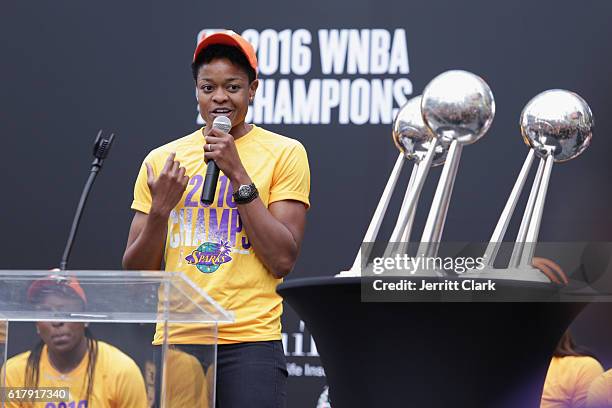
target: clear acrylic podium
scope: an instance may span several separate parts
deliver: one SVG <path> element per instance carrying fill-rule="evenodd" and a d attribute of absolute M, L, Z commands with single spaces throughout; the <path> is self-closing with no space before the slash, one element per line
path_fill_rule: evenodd
<path fill-rule="evenodd" d="M 221 323 L 233 322 L 233 314 L 225 310 L 181 273 L 166 272 L 102 271 L 0 271 L 0 366 L 4 366 L 7 359 L 18 352 L 27 350 L 39 340 L 34 333 L 24 337 L 23 332 L 14 334 L 20 322 L 87 322 L 98 340 L 107 342 L 105 338 L 95 332 L 124 332 L 129 340 L 124 344 L 112 344 L 130 357 L 140 366 L 147 390 L 148 406 L 165 408 L 189 406 L 194 407 L 215 407 L 215 390 L 217 327 Z M 32 293 L 39 293 L 42 286 L 48 292 L 57 288 L 74 292 L 72 284 L 76 279 L 86 297 L 85 306 L 69 302 L 59 307 L 43 307 L 33 299 Z M 199 339 L 204 343 L 197 358 L 168 344 L 168 329 L 195 325 Z M 150 335 L 129 336 L 147 326 L 152 334 L 152 325 L 156 325 L 157 331 L 162 333 L 154 346 Z M 155 357 L 149 357 L 145 350 L 151 350 Z M 0 383 L 4 388 L 5 380 L 3 375 Z M 32 291 L 33 284 L 37 285 L 37 292 Z M 132 341 L 133 336 L 141 339 Z"/>

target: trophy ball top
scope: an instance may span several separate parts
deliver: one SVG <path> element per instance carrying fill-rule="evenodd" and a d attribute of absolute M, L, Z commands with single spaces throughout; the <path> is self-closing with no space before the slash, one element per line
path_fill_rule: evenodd
<path fill-rule="evenodd" d="M 392 134 L 394 143 L 399 150 L 405 155 L 406 159 L 418 162 L 423 160 L 432 143 L 436 142 L 436 137 L 424 123 L 421 113 L 421 96 L 420 95 L 410 99 L 399 111 L 394 121 Z M 438 142 L 437 144 L 432 162 L 432 166 L 443 165 L 448 151 L 448 143 L 442 143 Z"/>
<path fill-rule="evenodd" d="M 483 136 L 489 128 L 493 120 L 495 112 L 495 102 L 491 89 L 483 79 L 476 75 L 466 71 L 458 70 L 452 70 L 443 73 L 431 80 L 424 90 L 421 106 L 422 115 L 425 123 L 440 139 L 451 141 L 455 139 L 462 144 L 470 144 L 475 142 Z"/>
<path fill-rule="evenodd" d="M 521 113 L 520 122 L 521 133 L 526 144 L 532 147 L 537 155 L 543 159 L 552 153 L 555 162 L 562 162 L 570 160 L 580 155 L 590 145 L 594 123 L 593 115 L 586 101 L 574 92 L 558 89 L 544 91 L 537 95 L 529 101 Z"/>

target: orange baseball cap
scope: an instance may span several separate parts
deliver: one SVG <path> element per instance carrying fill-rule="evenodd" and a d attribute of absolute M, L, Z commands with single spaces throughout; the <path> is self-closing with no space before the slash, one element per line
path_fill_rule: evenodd
<path fill-rule="evenodd" d="M 52 275 L 33 281 L 30 285 L 27 291 L 27 298 L 31 303 L 42 290 L 53 288 L 66 288 L 71 290 L 87 305 L 87 299 L 83 289 L 76 278 L 72 277 L 56 275 Z"/>
<path fill-rule="evenodd" d="M 250 65 L 254 70 L 257 76 L 258 70 L 258 66 L 256 53 L 252 45 L 240 35 L 231 30 L 224 30 L 226 31 L 215 32 L 211 34 L 203 36 L 199 42 L 194 53 L 193 61 L 195 61 L 198 55 L 207 47 L 214 44 L 220 44 L 234 46 L 241 50 L 246 57 Z"/>

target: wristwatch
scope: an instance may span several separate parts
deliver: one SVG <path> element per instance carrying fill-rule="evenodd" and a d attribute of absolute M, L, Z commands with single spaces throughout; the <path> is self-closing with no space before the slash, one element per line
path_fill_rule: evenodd
<path fill-rule="evenodd" d="M 244 204 L 248 203 L 252 201 L 259 196 L 258 190 L 253 183 L 246 185 L 240 185 L 238 189 L 233 193 L 233 199 L 236 204 Z"/>

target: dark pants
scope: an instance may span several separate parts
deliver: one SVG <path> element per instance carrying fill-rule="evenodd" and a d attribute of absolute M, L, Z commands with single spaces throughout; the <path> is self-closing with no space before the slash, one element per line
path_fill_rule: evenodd
<path fill-rule="evenodd" d="M 286 408 L 286 390 L 287 376 L 286 361 L 281 341 L 263 341 L 261 342 L 250 342 L 217 346 L 216 408 Z M 212 363 L 210 346 L 188 345 L 177 345 L 173 347 L 198 358 L 206 373 Z"/>

